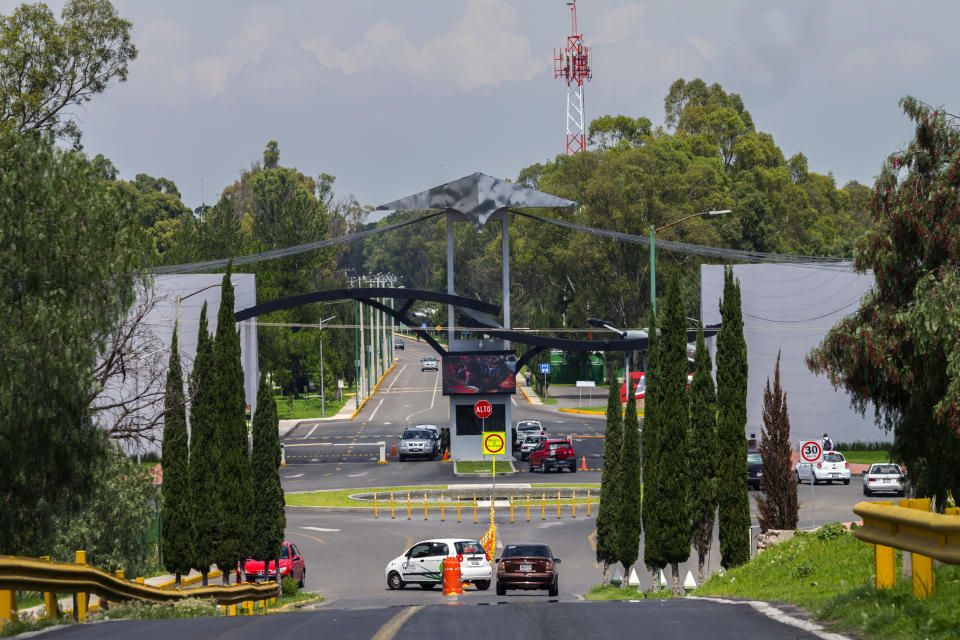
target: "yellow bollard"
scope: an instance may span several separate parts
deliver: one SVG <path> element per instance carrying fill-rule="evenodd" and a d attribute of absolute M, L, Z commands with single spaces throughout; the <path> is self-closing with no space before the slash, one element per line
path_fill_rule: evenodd
<path fill-rule="evenodd" d="M 14 622 L 18 621 L 17 612 L 16 592 L 12 590 L 0 590 L 0 629 L 8 622 Z"/>
<path fill-rule="evenodd" d="M 527 493 L 526 498 L 526 521 L 529 522 L 530 520 L 530 497 L 529 493 Z"/>
<path fill-rule="evenodd" d="M 441 522 L 445 521 L 444 520 L 444 496 L 441 492 L 440 500 L 441 518 Z"/>
<path fill-rule="evenodd" d="M 74 614 L 79 622 L 85 622 L 86 620 L 88 600 L 88 593 L 79 592 L 76 594 L 77 600 L 77 610 Z M 86 554 L 85 550 L 78 550 L 75 554 L 75 560 L 77 564 L 86 564 Z"/>
<path fill-rule="evenodd" d="M 894 548 L 882 545 L 874 545 L 875 549 L 875 564 L 876 590 L 894 588 L 896 578 L 895 571 L 895 552 Z"/>
<path fill-rule="evenodd" d="M 512 494 L 509 498 L 510 512 L 510 523 L 514 523 L 514 506 L 513 497 Z"/>
<path fill-rule="evenodd" d="M 557 519 L 560 519 L 560 493 L 558 490 L 557 501 Z"/>
<path fill-rule="evenodd" d="M 46 617 L 50 619 L 55 619 L 58 614 L 58 608 L 55 593 L 51 592 L 44 592 L 43 595 L 46 614 Z M 50 561 L 50 556 L 41 556 L 39 560 Z"/>
<path fill-rule="evenodd" d="M 425 493 L 424 491 L 424 520 L 428 520 L 427 494 L 426 491 Z"/>
<path fill-rule="evenodd" d="M 575 489 L 572 493 L 572 517 L 575 518 L 576 516 L 576 496 Z"/>
<path fill-rule="evenodd" d="M 229 604 L 228 614 L 226 615 L 232 616 L 236 616 L 237 614 L 237 605 L 235 604 L 231 604 L 230 606 Z"/>
<path fill-rule="evenodd" d="M 457 522 L 460 523 L 461 521 L 461 501 L 460 495 L 457 495 Z"/>
<path fill-rule="evenodd" d="M 475 525 L 478 521 L 477 516 L 477 505 L 476 496 L 474 496 L 473 501 L 474 522 Z"/>
<path fill-rule="evenodd" d="M 407 492 L 407 500 L 408 514 L 408 518 L 406 519 L 410 520 L 412 515 L 411 504 L 410 492 Z"/>
<path fill-rule="evenodd" d="M 933 593 L 935 586 L 935 576 L 932 558 L 916 553 L 911 553 L 913 594 L 917 598 L 924 598 Z M 918 498 L 916 499 L 900 499 L 899 506 L 926 512 L 930 512 L 930 498 Z"/>
<path fill-rule="evenodd" d="M 590 489 L 588 489 L 587 498 L 587 516 L 589 517 L 591 514 L 591 507 L 590 503 L 591 493 Z"/>
<path fill-rule="evenodd" d="M 145 582 L 143 577 L 137 577 L 134 581 L 140 584 L 144 584 Z"/>
<path fill-rule="evenodd" d="M 542 520 L 545 520 L 545 493 L 546 492 L 542 493 L 541 503 L 542 511 Z"/>
<path fill-rule="evenodd" d="M 228 605 L 221 605 L 221 608 L 224 616 L 228 615 L 229 613 Z"/>
<path fill-rule="evenodd" d="M 394 497 L 393 492 L 390 492 L 390 505 L 391 519 L 395 518 L 394 506 L 395 508 Z"/>
<path fill-rule="evenodd" d="M 376 491 L 374 494 L 374 509 L 375 519 L 378 518 L 377 497 Z"/>

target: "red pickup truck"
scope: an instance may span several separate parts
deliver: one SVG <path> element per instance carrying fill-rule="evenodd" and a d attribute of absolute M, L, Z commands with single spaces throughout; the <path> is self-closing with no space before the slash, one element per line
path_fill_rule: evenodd
<path fill-rule="evenodd" d="M 566 440 L 554 439 L 548 439 L 538 444 L 536 448 L 529 453 L 529 468 L 531 472 L 538 470 L 542 472 L 558 471 L 566 467 L 572 473 L 577 472 L 576 457 L 572 444 Z"/>

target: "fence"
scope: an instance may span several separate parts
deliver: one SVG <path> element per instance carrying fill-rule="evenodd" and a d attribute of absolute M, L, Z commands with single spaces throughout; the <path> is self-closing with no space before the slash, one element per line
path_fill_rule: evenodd
<path fill-rule="evenodd" d="M 552 489 L 518 494 L 498 494 L 490 506 L 490 496 L 479 493 L 462 494 L 442 492 L 438 490 L 376 493 L 351 497 L 372 500 L 373 504 L 374 518 L 386 518 L 389 509 L 389 518 L 394 519 L 398 517 L 410 520 L 422 510 L 424 520 L 429 520 L 431 510 L 442 522 L 455 517 L 457 523 L 472 519 L 473 524 L 478 522 L 479 507 L 490 508 L 491 514 L 501 513 L 497 520 L 501 522 L 543 521 L 548 518 L 559 519 L 565 514 L 575 519 L 579 510 L 581 518 L 595 515 L 597 500 L 589 488 L 578 496 L 576 490 L 562 489 Z"/>
<path fill-rule="evenodd" d="M 97 594 L 103 603 L 133 600 L 166 602 L 189 598 L 212 598 L 231 615 L 236 615 L 236 605 L 241 603 L 241 609 L 252 613 L 254 602 L 260 602 L 261 610 L 267 602 L 280 596 L 280 587 L 276 583 L 197 587 L 185 589 L 166 589 L 144 584 L 143 579 L 127 580 L 122 575 L 115 575 L 100 569 L 86 565 L 86 553 L 78 550 L 76 563 L 60 563 L 47 560 L 10 556 L 0 557 L 0 625 L 16 616 L 16 591 L 43 591 L 47 617 L 55 617 L 57 613 L 55 593 L 75 593 L 76 607 L 74 611 L 75 618 L 82 622 L 87 618 L 89 594 Z"/>
<path fill-rule="evenodd" d="M 947 514 L 930 513 L 930 498 L 902 499 L 896 507 L 892 501 L 861 502 L 854 506 L 853 511 L 863 518 L 863 525 L 853 533 L 857 538 L 875 546 L 876 589 L 893 588 L 895 581 L 895 548 L 911 553 L 913 592 L 915 597 L 922 598 L 932 593 L 935 587 L 933 559 L 949 564 L 960 564 L 960 508 L 947 509 Z"/>

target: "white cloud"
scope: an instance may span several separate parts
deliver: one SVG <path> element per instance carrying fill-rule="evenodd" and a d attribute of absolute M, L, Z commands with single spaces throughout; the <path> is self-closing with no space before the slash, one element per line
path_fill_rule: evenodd
<path fill-rule="evenodd" d="M 449 32 L 429 40 L 419 49 L 409 41 L 404 27 L 385 22 L 379 22 L 365 31 L 360 41 L 345 49 L 338 48 L 330 37 L 320 36 L 302 41 L 300 46 L 314 53 L 319 63 L 328 68 L 349 75 L 370 71 L 389 71 L 434 84 L 455 85 L 467 90 L 487 85 L 496 86 L 504 82 L 528 80 L 546 69 L 546 60 L 532 57 L 530 42 L 526 37 L 515 32 L 518 12 L 503 0 L 470 0 L 463 16 Z"/>
<path fill-rule="evenodd" d="M 585 34 L 588 44 L 599 45 L 609 45 L 622 43 L 639 35 L 641 21 L 646 11 L 642 5 L 634 3 L 621 6 L 606 13 L 599 20 L 599 28 L 597 34 Z"/>

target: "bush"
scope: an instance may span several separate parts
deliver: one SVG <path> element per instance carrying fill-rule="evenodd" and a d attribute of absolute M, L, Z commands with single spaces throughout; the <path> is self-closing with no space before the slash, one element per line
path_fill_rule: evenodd
<path fill-rule="evenodd" d="M 819 540 L 828 540 L 837 538 L 847 533 L 847 529 L 843 524 L 837 523 L 832 523 L 823 525 L 813 533 Z"/>
<path fill-rule="evenodd" d="M 110 609 L 100 615 L 105 619 L 129 618 L 136 619 L 165 619 L 205 617 L 222 615 L 222 611 L 213 599 L 186 598 L 173 602 L 157 603 L 149 602 L 131 601 Z"/>
<path fill-rule="evenodd" d="M 297 595 L 300 590 L 297 581 L 288 576 L 282 578 L 281 586 L 282 588 L 282 594 L 284 597 Z"/>

